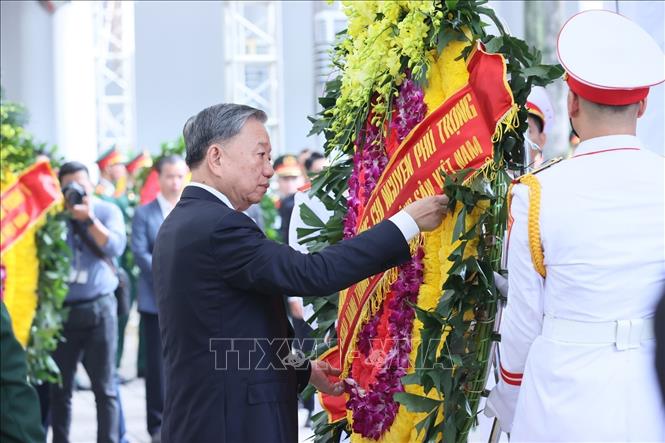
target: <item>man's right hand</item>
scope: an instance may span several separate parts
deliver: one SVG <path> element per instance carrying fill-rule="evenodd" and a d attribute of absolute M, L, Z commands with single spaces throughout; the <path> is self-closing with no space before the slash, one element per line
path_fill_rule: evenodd
<path fill-rule="evenodd" d="M 341 374 L 341 370 L 335 368 L 325 361 L 313 360 L 311 363 L 311 373 L 309 382 L 319 391 L 328 395 L 339 396 L 344 392 L 343 382 L 339 381 L 330 382 L 332 381 L 328 377 L 337 377 Z"/>
<path fill-rule="evenodd" d="M 421 232 L 431 231 L 437 228 L 441 223 L 444 217 L 448 212 L 447 206 L 449 202 L 448 196 L 443 195 L 426 197 L 416 201 L 403 208 L 414 220 L 418 226 Z"/>
<path fill-rule="evenodd" d="M 81 222 L 85 221 L 89 219 L 94 219 L 94 215 L 90 201 L 89 196 L 84 196 L 81 204 L 73 205 L 74 206 L 66 205 L 66 207 L 70 213 L 72 218 Z"/>

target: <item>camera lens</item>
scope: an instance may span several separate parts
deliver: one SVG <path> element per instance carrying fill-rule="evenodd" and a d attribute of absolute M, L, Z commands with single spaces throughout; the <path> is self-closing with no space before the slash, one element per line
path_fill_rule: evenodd
<path fill-rule="evenodd" d="M 72 206 L 83 203 L 83 198 L 86 194 L 85 189 L 77 183 L 73 182 L 63 188 L 62 190 L 64 198 L 68 205 Z"/>

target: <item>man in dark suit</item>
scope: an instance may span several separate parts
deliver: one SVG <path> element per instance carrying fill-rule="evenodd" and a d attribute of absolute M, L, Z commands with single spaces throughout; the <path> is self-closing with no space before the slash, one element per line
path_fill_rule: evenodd
<path fill-rule="evenodd" d="M 264 123 L 267 117 L 262 111 L 244 105 L 220 104 L 205 109 L 187 121 L 183 131 L 186 144 L 186 161 L 192 172 L 192 181 L 185 189 L 181 199 L 161 226 L 153 253 L 153 274 L 165 360 L 166 394 L 162 432 L 162 442 L 222 442 L 237 443 L 260 442 L 294 442 L 298 440 L 297 395 L 309 382 L 323 392 L 338 395 L 344 391 L 341 382 L 329 383 L 327 376 L 340 374 L 323 363 L 298 359 L 291 351 L 288 339 L 294 335 L 285 313 L 283 294 L 302 295 L 330 294 L 360 280 L 409 260 L 408 241 L 422 231 L 431 230 L 439 225 L 446 211 L 447 198 L 443 196 L 429 197 L 411 204 L 397 214 L 354 238 L 309 255 L 267 239 L 253 222 L 240 211 L 261 200 L 273 173 L 270 142 Z"/>
<path fill-rule="evenodd" d="M 188 168 L 181 156 L 173 155 L 162 158 L 156 165 L 158 176 L 160 191 L 155 199 L 137 209 L 132 222 L 131 247 L 135 261 L 140 269 L 138 284 L 138 310 L 141 315 L 146 346 L 146 372 L 145 376 L 147 429 L 153 441 L 159 441 L 162 420 L 164 385 L 162 349 L 152 275 L 152 254 L 158 231 L 163 221 L 175 206 L 181 194 Z"/>

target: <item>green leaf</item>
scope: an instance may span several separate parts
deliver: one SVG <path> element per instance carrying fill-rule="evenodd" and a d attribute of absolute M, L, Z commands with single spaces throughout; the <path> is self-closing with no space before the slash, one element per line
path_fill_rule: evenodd
<path fill-rule="evenodd" d="M 491 53 L 495 53 L 499 51 L 502 47 L 504 43 L 504 38 L 502 37 L 495 37 L 485 44 L 485 48 L 487 52 Z"/>
<path fill-rule="evenodd" d="M 299 238 L 299 243 L 302 244 L 317 240 L 314 238 L 310 238 L 305 240 L 304 238 L 310 235 L 320 231 L 320 228 L 298 228 L 296 229 L 298 240 Z"/>
<path fill-rule="evenodd" d="M 309 398 L 316 393 L 316 389 L 313 385 L 309 384 L 303 390 L 300 394 L 301 398 L 304 400 L 310 399 Z"/>
<path fill-rule="evenodd" d="M 445 396 L 449 395 L 452 389 L 452 373 L 450 369 L 446 368 L 442 373 L 440 379 L 440 386 L 442 387 L 442 391 L 444 395 Z"/>
<path fill-rule="evenodd" d="M 410 412 L 429 412 L 438 407 L 441 401 L 422 396 L 404 392 L 401 392 L 394 394 L 393 398 L 399 403 L 405 406 Z"/>
<path fill-rule="evenodd" d="M 432 378 L 430 377 L 429 373 L 423 373 L 421 377 L 421 383 L 423 390 L 425 394 L 428 394 L 434 386 L 434 382 Z"/>
<path fill-rule="evenodd" d="M 428 430 L 432 428 L 432 423 L 434 420 L 434 414 L 427 414 L 427 416 L 416 424 L 416 431 L 419 435 L 423 430 L 423 429 L 427 429 Z"/>
<path fill-rule="evenodd" d="M 461 33 L 457 31 L 441 26 L 438 34 L 437 43 L 437 51 L 440 55 L 450 42 L 455 41 L 465 41 L 466 37 Z"/>
<path fill-rule="evenodd" d="M 467 212 L 465 207 L 462 207 L 457 217 L 453 232 L 452 241 L 457 241 L 465 231 L 465 224 Z"/>
<path fill-rule="evenodd" d="M 456 442 L 457 430 L 456 425 L 454 420 L 447 419 L 449 420 L 444 420 L 443 441 L 448 442 Z"/>
<path fill-rule="evenodd" d="M 451 9 L 455 9 L 456 8 L 459 1 L 460 0 L 445 0 L 445 5 L 446 3 L 447 8 Z"/>
<path fill-rule="evenodd" d="M 533 76 L 547 78 L 551 78 L 553 73 L 555 78 L 561 75 L 557 73 L 560 71 L 557 66 L 549 65 L 538 65 L 526 68 L 522 72 L 523 75 L 529 77 Z"/>
<path fill-rule="evenodd" d="M 325 226 L 325 224 L 312 210 L 307 204 L 303 203 L 299 206 L 300 210 L 300 214 L 302 219 L 305 224 L 309 226 L 321 228 Z"/>

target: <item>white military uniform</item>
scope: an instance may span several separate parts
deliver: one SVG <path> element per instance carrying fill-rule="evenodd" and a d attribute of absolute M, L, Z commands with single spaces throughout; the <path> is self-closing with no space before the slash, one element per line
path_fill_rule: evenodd
<path fill-rule="evenodd" d="M 510 290 L 501 330 L 501 380 L 491 398 L 493 402 L 499 395 L 504 408 L 515 410 L 511 441 L 659 441 L 665 438 L 665 410 L 658 389 L 654 365 L 654 339 L 642 340 L 626 335 L 637 332 L 637 326 L 627 329 L 619 343 L 599 338 L 598 343 L 583 343 L 586 324 L 651 318 L 665 285 L 665 218 L 664 181 L 665 159 L 644 149 L 638 139 L 632 136 L 609 136 L 589 140 L 579 144 L 574 157 L 536 174 L 541 186 L 540 224 L 546 279 L 540 276 L 532 264 L 527 230 L 529 189 L 523 184 L 514 186 L 511 214 L 514 220 L 509 237 L 508 269 Z M 565 333 L 560 335 L 555 329 L 562 326 L 551 319 L 571 320 L 563 325 Z M 573 322 L 581 322 L 580 338 Z"/>
<path fill-rule="evenodd" d="M 665 290 L 665 158 L 646 150 L 634 135 L 608 135 L 582 141 L 571 158 L 534 174 L 540 189 L 539 219 L 533 217 L 529 236 L 530 211 L 537 207 L 537 186 L 524 179 L 513 188 L 508 241 L 509 294 L 501 326 L 501 380 L 488 398 L 488 410 L 495 412 L 504 430 L 511 431 L 511 441 L 665 441 L 665 404 L 660 396 L 654 363 L 655 345 L 653 321 L 656 305 Z M 589 11 L 573 17 L 562 29 L 558 43 L 559 57 L 569 76 L 568 85 L 580 98 L 606 105 L 623 105 L 641 102 L 648 92 L 648 86 L 664 80 L 663 53 L 645 32 L 624 17 L 605 11 Z M 544 258 L 540 267 L 539 250 Z M 533 235 L 538 227 L 541 235 Z"/>

